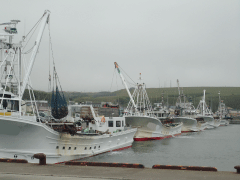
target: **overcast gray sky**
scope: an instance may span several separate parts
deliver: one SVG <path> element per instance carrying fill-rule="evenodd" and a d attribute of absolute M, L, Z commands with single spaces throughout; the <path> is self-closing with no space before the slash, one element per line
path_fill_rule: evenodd
<path fill-rule="evenodd" d="M 83 91 L 87 92 L 110 91 L 114 69 L 115 60 L 135 82 L 142 72 L 142 78 L 148 87 L 169 87 L 171 82 L 172 86 L 176 86 L 176 80 L 180 79 L 180 86 L 240 86 L 240 0 L 128 0 L 29 0 L 1 0 L 0 11 L 0 22 L 7 22 L 13 19 L 21 20 L 18 26 L 19 36 L 26 34 L 41 17 L 45 9 L 51 10 L 51 16 L 50 25 L 55 62 L 63 89 L 67 91 Z M 33 88 L 48 91 L 49 52 L 48 47 L 48 35 L 47 28 L 31 75 Z M 124 88 L 118 75 L 116 84 L 116 76 L 114 82 L 111 91 Z M 1 32 L 4 27 L 0 26 Z"/>

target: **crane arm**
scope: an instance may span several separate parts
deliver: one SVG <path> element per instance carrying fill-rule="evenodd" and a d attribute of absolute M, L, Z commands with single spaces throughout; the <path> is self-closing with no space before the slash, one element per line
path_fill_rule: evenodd
<path fill-rule="evenodd" d="M 115 63 L 114 61 L 115 67 L 117 69 L 121 79 L 125 87 L 127 92 L 134 107 L 136 112 L 138 111 L 135 103 L 129 90 L 125 80 L 122 74 L 121 73 L 121 72 L 116 61 Z"/>
<path fill-rule="evenodd" d="M 42 21 L 42 24 L 40 28 L 39 33 L 35 42 L 35 43 L 32 54 L 30 60 L 28 68 L 26 72 L 26 74 L 24 78 L 22 87 L 21 92 L 21 97 L 23 96 L 24 92 L 25 89 L 29 79 L 29 77 L 31 73 L 34 62 L 39 48 L 41 40 L 43 33 L 44 30 L 46 25 L 48 22 L 49 17 L 50 13 L 50 11 L 46 10 L 44 13 Z"/>

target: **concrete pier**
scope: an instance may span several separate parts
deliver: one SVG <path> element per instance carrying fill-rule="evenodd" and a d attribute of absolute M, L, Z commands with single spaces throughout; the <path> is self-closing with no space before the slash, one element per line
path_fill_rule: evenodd
<path fill-rule="evenodd" d="M 109 167 L 85 166 L 71 166 L 62 164 L 58 165 L 43 165 L 24 163 L 26 164 L 18 163 L 8 163 L 0 162 L 0 179 L 3 180 L 15 179 L 24 180 L 32 179 L 51 180 L 65 180 L 70 178 L 73 180 L 82 179 L 82 180 L 111 179 L 125 179 L 140 180 L 138 179 L 147 180 L 151 179 L 184 180 L 200 180 L 204 179 L 209 180 L 224 180 L 228 179 L 235 180 L 240 180 L 240 175 L 235 172 L 227 172 L 221 171 L 215 172 L 197 171 L 175 170 L 160 169 L 142 168 L 131 168 Z"/>

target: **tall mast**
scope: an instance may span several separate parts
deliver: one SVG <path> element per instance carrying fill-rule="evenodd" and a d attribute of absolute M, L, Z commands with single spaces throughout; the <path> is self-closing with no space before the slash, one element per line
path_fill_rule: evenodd
<path fill-rule="evenodd" d="M 204 90 L 203 103 L 203 115 L 205 115 L 205 92 L 206 90 L 204 88 L 203 92 Z"/>
<path fill-rule="evenodd" d="M 21 92 L 21 97 L 23 96 L 24 92 L 25 89 L 29 79 L 35 59 L 36 56 L 38 51 L 41 40 L 43 33 L 44 30 L 46 25 L 47 24 L 49 19 L 50 11 L 47 10 L 46 9 L 42 18 L 42 24 L 40 28 L 39 33 L 35 42 L 35 47 L 34 45 L 33 51 L 31 56 L 29 65 L 24 78 L 22 87 Z"/>
<path fill-rule="evenodd" d="M 221 103 L 220 94 L 220 90 L 218 94 L 219 94 L 219 106 L 220 118 L 222 118 L 222 112 Z"/>
<path fill-rule="evenodd" d="M 122 79 L 122 81 L 125 87 L 128 94 L 133 105 L 135 109 L 135 112 L 138 112 L 136 105 L 129 90 L 125 80 L 122 74 L 121 73 L 120 69 L 119 68 L 117 62 L 114 62 L 115 66 L 116 70 L 117 69 L 121 79 Z"/>
<path fill-rule="evenodd" d="M 181 107 L 181 94 L 179 86 L 179 80 L 177 78 L 178 89 L 179 93 L 179 97 L 180 105 Z"/>

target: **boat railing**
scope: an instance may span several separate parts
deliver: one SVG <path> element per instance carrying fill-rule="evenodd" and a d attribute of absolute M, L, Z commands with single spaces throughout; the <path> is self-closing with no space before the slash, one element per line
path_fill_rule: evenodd
<path fill-rule="evenodd" d="M 20 116 L 20 113 L 18 111 L 14 110 L 4 109 L 0 109 L 0 116 Z"/>

